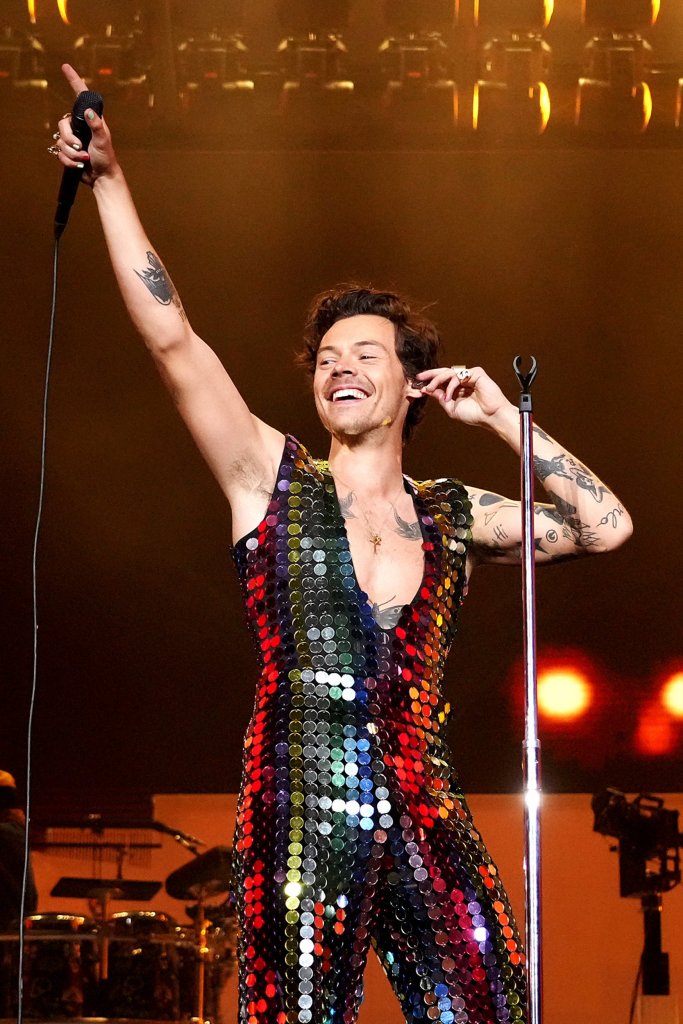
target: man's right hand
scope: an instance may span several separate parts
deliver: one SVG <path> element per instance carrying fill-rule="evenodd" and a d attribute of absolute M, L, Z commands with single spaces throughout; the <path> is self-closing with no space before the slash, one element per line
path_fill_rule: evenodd
<path fill-rule="evenodd" d="M 97 179 L 103 176 L 114 174 L 118 168 L 109 130 L 103 118 L 99 117 L 93 110 L 87 110 L 86 119 L 92 133 L 92 139 L 86 152 L 71 129 L 71 115 L 65 115 L 58 123 L 59 137 L 56 143 L 60 162 L 67 167 L 77 167 L 80 163 L 84 164 L 82 181 L 92 188 Z M 87 84 L 69 64 L 64 64 L 61 69 L 76 95 L 88 90 Z"/>

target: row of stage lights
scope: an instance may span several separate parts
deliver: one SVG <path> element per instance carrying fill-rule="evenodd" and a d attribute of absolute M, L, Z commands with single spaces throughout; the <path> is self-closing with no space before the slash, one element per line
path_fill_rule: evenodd
<path fill-rule="evenodd" d="M 260 95 L 271 113 L 298 117 L 317 130 L 347 130 L 382 119 L 417 130 L 541 135 L 553 124 L 592 133 L 643 134 L 651 123 L 653 108 L 652 48 L 644 36 L 656 23 L 661 4 L 681 0 L 582 0 L 582 22 L 586 36 L 581 75 L 563 83 L 544 35 L 554 15 L 554 0 L 385 0 L 382 9 L 388 32 L 369 75 L 353 69 L 345 35 L 352 13 L 352 0 L 275 0 L 274 8 L 283 38 L 269 67 L 255 65 L 242 32 L 245 2 L 205 0 L 198 7 L 176 0 L 4 0 L 0 15 L 0 87 L 24 92 L 48 88 L 46 44 L 56 20 L 71 30 L 76 62 L 91 87 L 111 93 L 113 88 L 138 105 L 141 93 L 151 107 L 165 75 L 182 111 L 201 106 L 224 115 L 234 127 L 248 127 Z M 683 130 L 683 67 L 668 76 L 662 96 L 663 124 Z M 163 59 L 164 33 L 153 29 L 167 21 L 168 59 Z"/>
<path fill-rule="evenodd" d="M 589 720 L 601 706 L 607 709 L 610 702 L 609 689 L 602 680 L 600 671 L 582 655 L 570 652 L 559 656 L 540 657 L 538 673 L 538 707 L 540 720 L 552 729 L 570 727 L 575 737 L 580 737 L 580 722 Z M 649 757 L 666 756 L 680 748 L 680 741 L 683 730 L 683 670 L 677 668 L 663 673 L 656 685 L 638 709 L 638 717 L 634 724 L 633 744 L 636 754 Z"/>

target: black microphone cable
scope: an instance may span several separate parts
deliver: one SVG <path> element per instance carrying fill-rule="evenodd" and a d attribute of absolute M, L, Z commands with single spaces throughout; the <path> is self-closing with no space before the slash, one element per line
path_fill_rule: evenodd
<path fill-rule="evenodd" d="M 78 188 L 83 170 L 67 169 L 63 174 L 55 217 L 51 308 L 44 388 L 43 394 L 38 503 L 35 524 L 32 555 L 32 592 L 33 638 L 32 678 L 27 727 L 27 741 L 24 857 L 19 916 L 19 936 L 17 998 L 17 1024 L 23 1024 L 24 1014 L 23 979 L 26 899 L 30 860 L 30 827 L 31 823 L 33 728 L 37 691 L 38 659 L 38 587 L 37 572 L 38 550 L 44 503 L 46 467 L 48 403 L 56 318 L 59 256 L 59 240 L 68 220 L 68 216 Z M 85 110 L 91 106 L 101 117 L 104 101 L 98 93 L 83 91 L 76 98 L 72 113 L 72 129 L 86 149 L 92 135 L 84 119 Z"/>
<path fill-rule="evenodd" d="M 29 839 L 31 816 L 33 724 L 37 690 L 38 648 L 38 607 L 37 560 L 45 492 L 47 437 L 47 413 L 55 327 L 59 253 L 59 239 L 55 237 L 53 257 L 53 275 L 49 335 L 42 408 L 42 419 L 38 502 L 33 540 L 32 563 L 33 656 L 32 679 L 27 729 L 27 756 L 26 765 L 25 832 L 23 871 L 19 918 L 18 986 L 17 991 L 17 1024 L 23 1024 L 23 978 L 26 899 L 30 859 L 30 844 Z"/>

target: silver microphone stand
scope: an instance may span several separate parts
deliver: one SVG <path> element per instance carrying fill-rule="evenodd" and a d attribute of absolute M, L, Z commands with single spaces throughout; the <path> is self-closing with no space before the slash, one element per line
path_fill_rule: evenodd
<path fill-rule="evenodd" d="M 540 827 L 541 771 L 540 741 L 538 733 L 535 594 L 534 492 L 533 437 L 533 410 L 530 389 L 537 372 L 537 361 L 532 355 L 529 373 L 522 373 L 522 356 L 517 356 L 512 364 L 520 385 L 519 407 L 520 415 L 522 520 L 523 530 L 522 553 L 523 617 L 525 704 L 525 731 L 523 747 L 525 822 L 525 873 L 528 1024 L 541 1024 L 542 1014 L 541 890 L 541 842 Z"/>

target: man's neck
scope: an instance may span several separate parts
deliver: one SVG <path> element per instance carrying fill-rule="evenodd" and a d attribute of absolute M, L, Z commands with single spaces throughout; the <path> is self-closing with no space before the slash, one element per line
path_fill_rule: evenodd
<path fill-rule="evenodd" d="M 348 444 L 346 440 L 332 437 L 329 458 L 330 469 L 337 482 L 344 487 L 368 498 L 377 500 L 393 498 L 402 480 L 402 443 L 391 436 L 387 436 L 377 443 L 368 438 L 360 440 L 354 439 Z"/>

